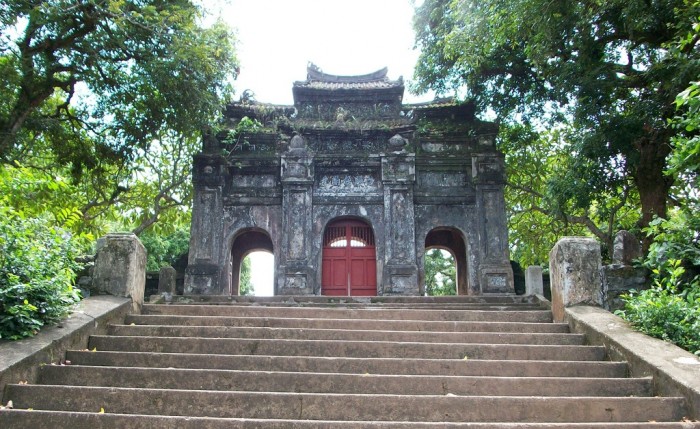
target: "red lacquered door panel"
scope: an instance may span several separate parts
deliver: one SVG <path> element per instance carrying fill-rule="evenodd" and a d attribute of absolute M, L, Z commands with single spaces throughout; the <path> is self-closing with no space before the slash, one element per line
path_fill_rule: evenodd
<path fill-rule="evenodd" d="M 322 268 L 322 294 L 334 296 L 375 296 L 377 291 L 376 282 L 376 250 L 371 227 L 359 221 L 345 220 L 346 221 L 335 222 L 327 227 L 324 234 Z"/>

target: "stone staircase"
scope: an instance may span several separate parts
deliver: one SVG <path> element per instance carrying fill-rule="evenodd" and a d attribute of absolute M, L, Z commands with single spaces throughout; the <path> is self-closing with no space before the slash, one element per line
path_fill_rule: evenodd
<path fill-rule="evenodd" d="M 700 428 L 700 423 L 687 422 L 684 398 L 654 397 L 652 378 L 627 378 L 627 364 L 607 361 L 605 348 L 587 345 L 584 336 L 570 333 L 567 325 L 552 323 L 551 312 L 525 297 L 483 297 L 336 299 L 317 297 L 278 297 L 250 300 L 227 297 L 191 298 L 167 305 L 144 305 L 143 314 L 128 316 L 123 325 L 110 326 L 109 336 L 91 336 L 87 350 L 68 351 L 65 365 L 42 366 L 37 384 L 7 385 L 4 398 L 12 401 L 14 409 L 0 411 L 0 428 L 195 428 L 199 429 L 230 428 L 526 428 Z"/>

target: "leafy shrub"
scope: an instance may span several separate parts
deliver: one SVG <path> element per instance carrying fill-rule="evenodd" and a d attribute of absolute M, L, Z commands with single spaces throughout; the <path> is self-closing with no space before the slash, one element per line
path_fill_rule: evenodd
<path fill-rule="evenodd" d="M 7 207 L 0 206 L 0 338 L 14 340 L 34 335 L 42 326 L 56 322 L 68 314 L 73 304 L 80 300 L 80 293 L 72 286 L 80 266 L 75 260 L 80 248 L 78 241 L 65 231 L 59 228 L 51 226 L 50 222 L 40 218 L 22 218 L 21 213 Z"/>
<path fill-rule="evenodd" d="M 697 276 L 689 282 L 684 280 L 685 270 L 679 259 L 669 259 L 662 262 L 660 267 L 652 270 L 653 282 L 652 288 L 639 292 L 634 290 L 622 297 L 625 302 L 625 308 L 615 313 L 632 323 L 635 328 L 648 335 L 669 341 L 693 353 L 700 355 L 700 282 Z"/>

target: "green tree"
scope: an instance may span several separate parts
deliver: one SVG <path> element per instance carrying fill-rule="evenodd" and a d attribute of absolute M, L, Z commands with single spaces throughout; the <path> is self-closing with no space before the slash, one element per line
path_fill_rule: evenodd
<path fill-rule="evenodd" d="M 216 122 L 221 107 L 231 94 L 230 82 L 235 78 L 237 67 L 232 32 L 221 21 L 205 28 L 201 24 L 206 12 L 190 0 L 158 1 L 86 0 L 78 2 L 63 0 L 42 1 L 12 0 L 0 10 L 0 161 L 11 165 L 17 179 L 45 176 L 40 182 L 54 188 L 15 197 L 18 202 L 40 213 L 45 205 L 60 213 L 68 211 L 81 218 L 73 226 L 99 235 L 108 229 L 131 230 L 139 235 L 156 223 L 175 225 L 187 220 L 191 198 L 190 156 L 198 149 L 200 130 Z"/>
<path fill-rule="evenodd" d="M 675 115 L 673 101 L 700 73 L 698 38 L 692 37 L 672 55 L 671 51 L 678 39 L 686 37 L 700 11 L 699 3 L 681 0 L 654 2 L 619 0 L 599 2 L 524 0 L 426 0 L 416 10 L 415 27 L 421 55 L 416 68 L 417 90 L 433 89 L 440 93 L 457 89 L 476 102 L 481 111 L 494 111 L 503 123 L 532 124 L 553 129 L 564 124 L 567 157 L 559 172 L 548 179 L 548 187 L 552 190 L 546 212 L 554 216 L 574 210 L 601 209 L 608 203 L 610 210 L 637 198 L 639 210 L 638 230 L 649 225 L 655 216 L 665 217 L 673 180 L 664 173 L 674 131 L 666 124 Z M 585 221 L 596 222 L 595 215 Z"/>
<path fill-rule="evenodd" d="M 241 264 L 239 280 L 239 294 L 243 296 L 248 295 L 254 295 L 255 293 L 254 286 L 252 282 L 252 271 L 250 254 L 243 259 Z"/>
<path fill-rule="evenodd" d="M 190 236 L 189 228 L 188 224 L 183 223 L 174 227 L 171 232 L 167 232 L 161 229 L 148 229 L 138 237 L 147 251 L 147 271 L 156 271 L 165 266 L 174 266 L 179 258 L 188 253 Z"/>
<path fill-rule="evenodd" d="M 71 164 L 76 172 L 96 167 L 103 159 L 130 157 L 136 148 L 147 149 L 152 141 L 160 139 L 166 131 L 182 136 L 191 136 L 215 119 L 229 90 L 229 78 L 235 75 L 236 63 L 230 30 L 220 22 L 206 28 L 199 25 L 203 11 L 188 0 L 161 1 L 105 0 L 53 0 L 47 1 L 13 0 L 3 6 L 0 16 L 0 90 L 0 160 L 22 159 L 40 143 L 51 148 L 59 160 Z"/>
<path fill-rule="evenodd" d="M 456 295 L 456 264 L 454 258 L 451 253 L 440 249 L 430 249 L 425 254 L 425 277 L 426 295 L 432 296 Z"/>

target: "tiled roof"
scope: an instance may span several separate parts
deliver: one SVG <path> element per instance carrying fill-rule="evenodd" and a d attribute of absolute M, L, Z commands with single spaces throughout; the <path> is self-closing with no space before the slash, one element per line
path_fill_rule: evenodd
<path fill-rule="evenodd" d="M 297 87 L 329 90 L 348 89 L 371 89 L 394 88 L 402 87 L 403 83 L 400 81 L 390 81 L 386 80 L 367 82 L 331 82 L 317 81 L 295 82 L 293 86 Z"/>

